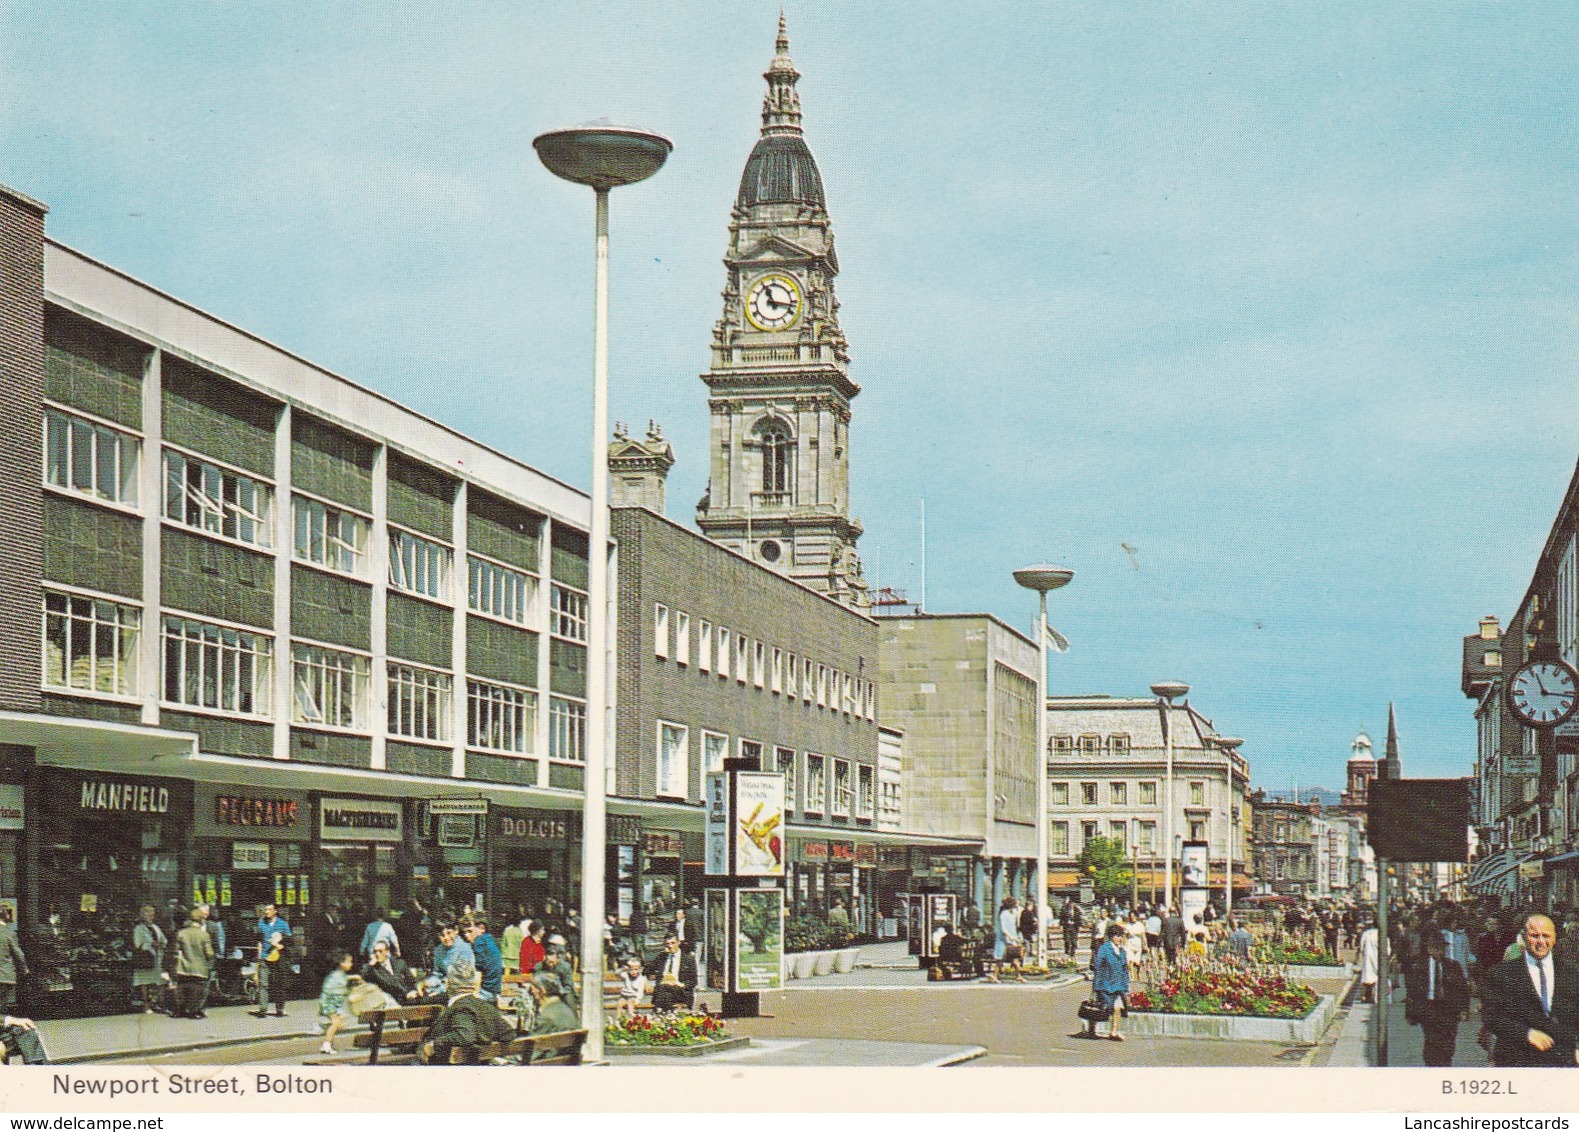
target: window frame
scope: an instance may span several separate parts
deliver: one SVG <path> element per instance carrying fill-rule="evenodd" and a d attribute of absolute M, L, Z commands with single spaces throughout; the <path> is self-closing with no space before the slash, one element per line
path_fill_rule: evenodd
<path fill-rule="evenodd" d="M 656 722 L 655 796 L 660 797 L 683 799 L 687 797 L 687 782 L 689 775 L 689 743 L 690 727 L 659 718 Z M 666 729 L 679 735 L 678 749 L 671 749 L 666 755 L 665 738 Z"/>
<path fill-rule="evenodd" d="M 274 716 L 273 666 L 277 661 L 274 635 L 255 627 L 229 623 L 170 609 L 160 611 L 160 666 L 158 691 L 161 708 L 252 720 L 272 720 Z M 250 656 L 250 678 L 253 709 L 209 705 L 200 699 L 195 702 L 169 698 L 167 694 L 171 687 L 171 622 L 181 627 L 179 653 L 176 659 L 177 680 L 184 687 L 190 667 L 187 657 L 187 645 L 208 648 L 208 641 L 196 641 L 187 634 L 190 628 L 217 630 L 220 634 L 220 679 L 226 679 L 224 651 L 235 651 L 236 698 L 238 705 L 242 697 L 240 656 Z M 207 654 L 199 652 L 196 679 L 200 688 L 204 686 Z M 237 639 L 231 647 L 223 637 L 230 633 Z M 252 642 L 245 647 L 242 643 L 244 638 Z"/>
<path fill-rule="evenodd" d="M 371 654 L 324 642 L 292 637 L 290 641 L 291 653 L 291 726 L 356 735 L 371 735 L 373 728 L 371 717 Z M 315 721 L 303 713 L 299 694 L 302 689 L 300 669 L 303 664 L 320 678 L 319 684 L 305 686 L 308 692 L 318 691 L 322 698 L 312 703 L 321 717 Z M 352 723 L 329 722 L 328 707 L 342 707 L 349 702 Z M 334 704 L 330 705 L 331 680 L 334 685 Z M 297 650 L 307 653 L 305 661 Z M 349 681 L 349 694 L 345 688 L 345 681 Z"/>
<path fill-rule="evenodd" d="M 826 813 L 828 784 L 829 780 L 826 755 L 806 751 L 805 760 L 804 803 L 803 812 L 805 816 L 821 816 Z M 816 772 L 817 784 L 820 788 L 813 794 L 814 769 Z"/>
<path fill-rule="evenodd" d="M 713 624 L 709 621 L 702 618 L 699 622 L 698 639 L 698 670 L 704 673 L 708 673 L 712 670 L 713 650 Z"/>
<path fill-rule="evenodd" d="M 716 663 L 715 667 L 717 675 L 720 680 L 728 680 L 730 673 L 730 664 L 733 645 L 730 630 L 721 624 L 715 630 L 715 655 Z"/>
<path fill-rule="evenodd" d="M 585 766 L 587 707 L 585 699 L 549 693 L 549 742 L 546 756 L 551 763 L 579 766 Z M 564 753 L 568 746 L 570 754 Z"/>
<path fill-rule="evenodd" d="M 144 683 L 141 660 L 143 605 L 116 596 L 45 584 L 41 592 L 40 689 L 53 694 L 99 698 L 132 704 L 141 700 Z M 115 690 L 100 690 L 100 632 L 109 632 L 112 646 L 108 673 Z M 61 683 L 50 682 L 54 667 L 50 655 L 52 621 L 61 623 L 60 665 Z M 79 621 L 87 623 L 87 657 L 80 658 L 72 650 L 80 631 L 74 628 Z M 79 687 L 72 682 L 79 659 L 87 659 L 88 687 Z M 115 611 L 113 623 L 100 618 L 105 606 Z M 51 598 L 63 599 L 64 609 L 51 610 Z M 79 613 L 73 605 L 84 602 L 87 608 Z M 129 633 L 129 648 L 123 639 Z M 129 690 L 118 690 L 124 682 Z"/>
<path fill-rule="evenodd" d="M 466 553 L 468 582 L 467 591 L 467 609 L 470 613 L 511 626 L 534 628 L 538 621 L 541 597 L 541 578 L 536 574 L 467 549 Z M 515 579 L 521 582 L 517 603 L 521 614 L 519 618 L 482 606 L 484 589 L 505 595 L 498 604 L 507 609 L 509 604 L 507 583 Z M 480 577 L 489 572 L 496 572 L 504 577 L 484 585 Z"/>
<path fill-rule="evenodd" d="M 1081 788 L 1082 806 L 1096 806 L 1100 804 L 1099 797 L 1099 783 L 1094 781 L 1081 781 Z"/>
<path fill-rule="evenodd" d="M 372 524 L 370 516 L 336 502 L 293 488 L 291 492 L 292 562 L 340 576 L 365 581 L 371 561 L 370 551 Z M 345 540 L 337 534 L 331 537 L 329 518 L 331 511 L 337 518 L 339 527 L 347 518 L 360 525 L 361 549 L 352 548 L 350 552 L 354 557 L 355 565 L 350 567 L 327 561 L 329 548 L 333 546 L 345 546 Z M 314 533 L 311 527 L 314 507 L 323 516 L 323 530 L 317 537 L 324 550 L 324 560 L 311 558 Z M 304 554 L 301 541 L 303 504 L 308 514 L 307 550 Z"/>
<path fill-rule="evenodd" d="M 388 527 L 388 569 L 387 584 L 390 592 L 446 606 L 453 605 L 453 573 L 454 547 L 430 536 L 389 522 Z M 420 587 L 419 581 L 432 575 L 437 567 L 436 593 Z M 405 549 L 408 544 L 413 552 L 411 563 L 406 562 Z"/>
<path fill-rule="evenodd" d="M 586 644 L 589 630 L 589 596 L 587 592 L 559 581 L 551 581 L 549 589 L 549 626 L 550 636 L 578 644 Z"/>
<path fill-rule="evenodd" d="M 793 748 L 776 745 L 773 749 L 775 758 L 775 770 L 784 776 L 785 792 L 785 813 L 794 813 L 798 808 L 797 751 Z"/>
<path fill-rule="evenodd" d="M 1120 806 L 1127 806 L 1127 781 L 1109 780 L 1109 805 Z"/>
<path fill-rule="evenodd" d="M 684 667 L 690 664 L 690 627 L 691 619 L 689 613 L 676 610 L 674 612 L 675 624 L 675 664 Z"/>
<path fill-rule="evenodd" d="M 40 476 L 45 489 L 139 515 L 143 513 L 140 491 L 144 438 L 141 432 L 46 398 L 42 404 Z M 99 444 L 105 436 L 115 441 L 117 448 L 113 471 L 121 493 L 111 497 L 100 492 L 99 483 L 104 467 Z M 89 430 L 88 486 L 76 484 L 78 464 L 75 454 L 78 437 L 75 424 Z M 56 465 L 51 445 L 51 418 L 58 418 L 64 427 L 62 457 L 63 482 L 55 482 L 50 476 Z"/>
<path fill-rule="evenodd" d="M 1049 805 L 1069 806 L 1069 782 L 1065 780 L 1049 781 Z"/>
<path fill-rule="evenodd" d="M 386 735 L 419 743 L 450 745 L 452 741 L 454 713 L 454 678 L 451 672 L 427 666 L 391 659 L 386 663 Z M 396 715 L 407 708 L 408 696 L 410 716 L 414 726 L 417 719 L 419 696 L 422 700 L 423 714 L 438 734 L 421 734 L 396 729 Z M 428 703 L 428 696 L 437 702 Z"/>
<path fill-rule="evenodd" d="M 654 642 L 653 649 L 655 658 L 661 660 L 669 660 L 670 652 L 670 640 L 669 607 L 663 603 L 654 603 L 653 627 L 654 631 Z"/>
<path fill-rule="evenodd" d="M 274 480 L 163 441 L 161 445 L 161 466 L 160 515 L 162 521 L 179 530 L 191 532 L 264 554 L 274 554 L 275 488 Z M 181 502 L 181 514 L 171 514 L 169 508 L 172 502 L 171 480 L 173 460 L 181 463 L 179 498 Z M 227 515 L 231 514 L 239 532 L 242 522 L 250 522 L 257 538 L 251 539 L 224 530 Z M 244 483 L 263 507 L 247 511 L 240 500 Z M 194 464 L 199 470 L 202 490 L 193 495 L 186 467 Z M 218 477 L 220 497 L 217 502 L 206 493 L 210 471 Z M 226 479 L 233 481 L 236 499 L 226 499 Z M 211 512 L 218 515 L 218 528 L 209 527 L 206 517 Z M 189 511 L 195 505 L 200 522 L 188 518 Z"/>
<path fill-rule="evenodd" d="M 857 763 L 855 770 L 855 816 L 857 820 L 871 821 L 875 819 L 876 807 L 876 778 L 875 767 L 865 763 Z"/>
<path fill-rule="evenodd" d="M 535 757 L 538 702 L 538 691 L 530 688 L 490 681 L 468 676 L 466 680 L 467 702 L 467 724 L 466 745 L 468 749 L 521 758 Z M 520 748 L 482 743 L 477 737 L 483 733 L 485 709 L 487 713 L 499 712 L 520 713 L 520 721 L 512 728 L 521 738 Z M 510 725 L 500 725 L 497 729 L 502 732 L 510 730 Z M 495 730 L 492 719 L 486 721 L 489 730 Z M 511 697 L 521 697 L 520 702 L 509 702 Z"/>

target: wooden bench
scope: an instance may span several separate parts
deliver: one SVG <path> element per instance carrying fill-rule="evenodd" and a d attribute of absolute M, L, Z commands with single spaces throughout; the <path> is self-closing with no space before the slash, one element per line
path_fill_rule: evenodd
<path fill-rule="evenodd" d="M 369 1050 L 367 1064 L 374 1065 L 379 1064 L 383 1053 L 392 1055 L 383 1060 L 386 1064 L 393 1060 L 416 1061 L 428 1029 L 442 1012 L 443 1007 L 437 1004 L 372 1010 L 359 1015 L 359 1021 L 369 1026 L 369 1032 L 354 1035 L 353 1042 L 355 1048 Z"/>
<path fill-rule="evenodd" d="M 523 1036 L 507 1042 L 497 1042 L 474 1046 L 455 1047 L 450 1051 L 449 1065 L 485 1065 L 497 1057 L 519 1058 L 521 1065 L 541 1066 L 578 1065 L 582 1064 L 582 1051 L 588 1032 L 583 1029 L 532 1036 Z"/>

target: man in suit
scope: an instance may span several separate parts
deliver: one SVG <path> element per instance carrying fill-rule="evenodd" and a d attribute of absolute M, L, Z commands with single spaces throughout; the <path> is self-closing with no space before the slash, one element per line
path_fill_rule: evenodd
<path fill-rule="evenodd" d="M 1169 965 L 1176 962 L 1178 955 L 1186 944 L 1186 928 L 1182 917 L 1176 907 L 1170 906 L 1162 923 L 1162 941 Z"/>
<path fill-rule="evenodd" d="M 1425 934 L 1421 959 L 1405 968 L 1405 976 L 1407 991 L 1406 1022 L 1421 1026 L 1424 1040 L 1423 1064 L 1430 1067 L 1451 1067 L 1454 1056 L 1459 1023 L 1468 1015 L 1469 989 L 1467 979 L 1460 964 L 1446 955 L 1446 942 L 1440 930 L 1431 929 Z"/>
<path fill-rule="evenodd" d="M 1547 916 L 1538 914 L 1527 917 L 1522 934 L 1523 954 L 1494 966 L 1486 981 L 1484 1004 L 1486 1026 L 1495 1038 L 1493 1064 L 1500 1067 L 1530 1066 L 1573 1067 L 1576 1063 L 1576 1017 L 1579 1013 L 1579 972 L 1555 961 L 1552 952 L 1557 938 L 1554 924 Z"/>
<path fill-rule="evenodd" d="M 376 986 L 398 1002 L 402 1003 L 419 995 L 408 964 L 397 955 L 393 955 L 388 942 L 380 940 L 373 944 L 368 962 L 360 972 L 362 979 Z"/>
<path fill-rule="evenodd" d="M 698 970 L 695 956 L 689 951 L 682 952 L 680 940 L 671 933 L 665 940 L 665 950 L 651 967 L 649 973 L 653 981 L 652 1003 L 654 1010 L 660 1011 L 692 1006 L 694 993 L 698 980 Z"/>

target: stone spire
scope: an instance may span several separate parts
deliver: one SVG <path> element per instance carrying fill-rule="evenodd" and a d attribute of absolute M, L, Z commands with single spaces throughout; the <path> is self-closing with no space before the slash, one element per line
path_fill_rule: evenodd
<path fill-rule="evenodd" d="M 785 15 L 781 8 L 779 20 L 775 55 L 763 77 L 767 81 L 768 89 L 764 97 L 762 113 L 762 136 L 779 134 L 802 134 L 801 113 L 796 84 L 800 76 L 790 58 Z"/>
<path fill-rule="evenodd" d="M 1398 737 L 1394 705 L 1389 702 L 1388 730 L 1385 743 L 1382 776 L 1391 779 L 1401 778 L 1401 766 L 1398 742 Z"/>

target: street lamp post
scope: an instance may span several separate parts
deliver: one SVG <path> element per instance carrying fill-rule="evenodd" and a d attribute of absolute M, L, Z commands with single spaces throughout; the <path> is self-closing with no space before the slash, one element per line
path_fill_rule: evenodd
<path fill-rule="evenodd" d="M 660 169 L 673 147 L 668 139 L 637 128 L 614 125 L 605 119 L 579 127 L 545 133 L 532 141 L 541 162 L 555 175 L 595 190 L 595 274 L 591 505 L 588 560 L 588 624 L 583 789 L 581 915 L 582 1023 L 587 1032 L 585 1057 L 594 1062 L 603 1058 L 602 944 L 605 915 L 607 666 L 609 525 L 607 444 L 608 324 L 608 207 L 611 188 L 645 180 Z"/>
<path fill-rule="evenodd" d="M 1165 808 L 1164 849 L 1165 857 L 1163 894 L 1165 907 L 1171 909 L 1173 905 L 1174 817 L 1174 793 L 1173 744 L 1170 711 L 1173 701 L 1188 694 L 1189 685 L 1179 682 L 1160 682 L 1150 685 L 1151 692 L 1157 696 L 1165 747 Z"/>
<path fill-rule="evenodd" d="M 1243 745 L 1244 739 L 1218 736 L 1212 742 L 1224 752 L 1226 763 L 1227 801 L 1227 833 L 1225 871 L 1225 919 L 1232 914 L 1233 900 L 1233 870 L 1236 830 L 1239 817 L 1239 809 L 1234 798 L 1234 761 L 1238 748 Z"/>
<path fill-rule="evenodd" d="M 1047 649 L 1048 645 L 1047 592 L 1068 584 L 1074 572 L 1062 567 L 1043 563 L 1014 571 L 1015 581 L 1023 587 L 1037 591 L 1039 598 L 1038 633 L 1038 667 L 1036 713 L 1036 751 L 1037 811 L 1036 822 L 1037 844 L 1035 915 L 1037 929 L 1036 962 L 1043 968 L 1047 968 L 1047 925 L 1044 921 L 1043 910 L 1047 904 L 1048 880 L 1047 860 L 1049 847 L 1047 761 Z"/>

